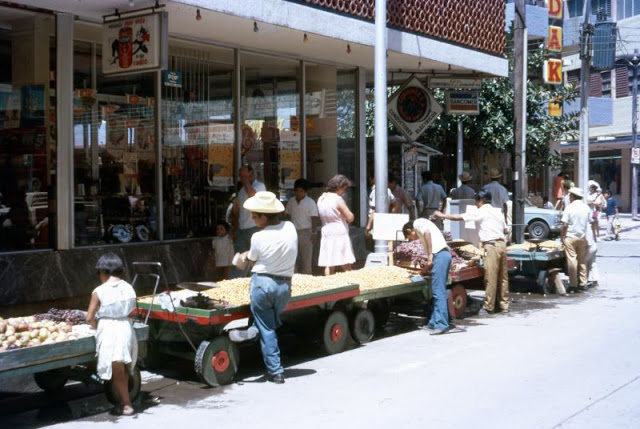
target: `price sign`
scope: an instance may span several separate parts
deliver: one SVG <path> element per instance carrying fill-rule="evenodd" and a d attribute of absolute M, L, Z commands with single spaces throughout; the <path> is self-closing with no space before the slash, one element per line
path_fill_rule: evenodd
<path fill-rule="evenodd" d="M 634 164 L 640 164 L 640 148 L 632 148 L 631 151 L 631 163 Z"/>

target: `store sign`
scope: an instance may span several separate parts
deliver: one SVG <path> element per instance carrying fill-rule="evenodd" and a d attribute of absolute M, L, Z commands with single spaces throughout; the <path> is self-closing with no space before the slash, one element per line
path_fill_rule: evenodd
<path fill-rule="evenodd" d="M 107 22 L 103 24 L 102 45 L 102 70 L 105 75 L 118 74 L 128 74 L 146 71 L 166 69 L 168 56 L 168 16 L 166 12 L 161 12 L 150 14 L 130 17 Z"/>
<path fill-rule="evenodd" d="M 164 70 L 163 73 L 163 78 L 164 86 L 182 88 L 182 72 L 178 71 L 170 70 Z"/>
<path fill-rule="evenodd" d="M 544 62 L 543 77 L 545 83 L 550 84 L 555 84 L 557 85 L 562 84 L 563 80 L 562 73 L 562 59 L 549 59 Z"/>
<path fill-rule="evenodd" d="M 547 0 L 547 6 L 549 18 L 562 19 L 563 15 L 563 1 L 561 0 Z"/>
<path fill-rule="evenodd" d="M 549 116 L 554 116 L 558 117 L 563 115 L 563 108 L 562 104 L 559 103 L 549 102 L 548 105 Z"/>
<path fill-rule="evenodd" d="M 446 94 L 446 110 L 447 114 L 454 115 L 462 114 L 467 115 L 479 115 L 479 97 L 477 91 L 448 91 Z"/>
<path fill-rule="evenodd" d="M 442 112 L 442 108 L 432 95 L 416 77 L 412 76 L 395 92 L 389 100 L 387 107 L 388 117 L 407 139 L 413 142 L 419 137 L 438 116 Z"/>
<path fill-rule="evenodd" d="M 469 90 L 480 90 L 482 87 L 482 79 L 478 78 L 449 78 L 433 77 L 429 79 L 429 87 L 432 88 L 448 89 Z"/>
<path fill-rule="evenodd" d="M 302 155 L 300 141 L 300 132 L 287 130 L 283 130 L 280 134 L 279 149 L 280 179 L 284 188 L 289 189 L 294 189 L 294 184 L 296 180 L 302 177 Z"/>
<path fill-rule="evenodd" d="M 634 164 L 640 164 L 640 148 L 632 148 L 631 151 L 631 163 Z"/>
<path fill-rule="evenodd" d="M 555 26 L 549 25 L 549 35 L 547 41 L 547 47 L 549 51 L 556 52 L 561 52 L 563 44 L 562 35 L 562 27 Z"/>

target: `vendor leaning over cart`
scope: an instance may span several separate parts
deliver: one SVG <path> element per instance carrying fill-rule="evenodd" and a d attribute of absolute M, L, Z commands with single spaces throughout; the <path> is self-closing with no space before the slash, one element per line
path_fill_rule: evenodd
<path fill-rule="evenodd" d="M 474 221 L 483 248 L 485 252 L 484 261 L 485 276 L 484 274 L 485 298 L 483 306 L 478 314 L 486 315 L 495 311 L 497 305 L 501 313 L 509 313 L 509 286 L 505 236 L 508 232 L 503 213 L 491 204 L 492 194 L 488 191 L 479 191 L 475 197 L 477 211 L 460 215 L 444 214 L 438 211 L 434 213 L 434 217 L 458 221 Z"/>
<path fill-rule="evenodd" d="M 116 408 L 116 414 L 130 415 L 134 413 L 128 390 L 128 381 L 129 375 L 135 367 L 137 358 L 137 342 L 136 335 L 131 322 L 128 317 L 135 306 L 136 300 L 136 295 L 132 286 L 120 278 L 123 272 L 123 262 L 115 253 L 109 252 L 100 257 L 95 267 L 102 284 L 93 291 L 87 313 L 86 320 L 96 331 L 97 372 L 101 379 L 108 380 L 112 378 L 121 402 Z"/>
<path fill-rule="evenodd" d="M 237 342 L 255 338 L 259 334 L 263 358 L 269 374 L 269 381 L 280 384 L 284 383 L 283 368 L 281 364 L 276 329 L 281 326 L 280 315 L 284 310 L 291 296 L 291 279 L 294 273 L 298 244 L 298 239 L 295 227 L 290 221 L 279 221 L 279 215 L 285 208 L 272 192 L 260 191 L 246 201 L 242 207 L 249 211 L 259 230 L 252 236 L 250 250 L 244 254 L 253 265 L 250 283 L 250 308 L 256 325 L 246 330 L 232 330 L 229 335 L 231 340 Z"/>
<path fill-rule="evenodd" d="M 437 335 L 445 333 L 451 329 L 448 312 L 446 289 L 446 283 L 452 258 L 445 239 L 438 226 L 429 220 L 423 218 L 419 218 L 414 221 L 410 221 L 403 226 L 403 232 L 406 238 L 410 240 L 419 239 L 427 257 L 427 264 L 421 270 L 421 274 L 431 273 L 431 285 L 433 297 L 433 311 L 430 319 L 427 325 L 427 329 L 432 330 L 431 335 Z"/>

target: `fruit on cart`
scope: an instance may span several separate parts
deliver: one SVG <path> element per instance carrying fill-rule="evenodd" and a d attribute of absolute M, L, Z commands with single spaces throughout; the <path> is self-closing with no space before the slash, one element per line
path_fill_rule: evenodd
<path fill-rule="evenodd" d="M 36 316 L 27 316 L 4 319 L 0 321 L 1 328 L 0 335 L 0 352 L 19 348 L 30 347 L 76 339 L 83 335 L 73 332 L 73 324 L 63 321 L 57 322 L 53 320 L 40 319 Z"/>

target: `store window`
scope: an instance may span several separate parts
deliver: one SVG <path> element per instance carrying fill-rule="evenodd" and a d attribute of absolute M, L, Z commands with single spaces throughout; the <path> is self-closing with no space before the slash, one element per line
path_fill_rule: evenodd
<path fill-rule="evenodd" d="M 50 203 L 54 197 L 54 179 L 50 172 L 55 169 L 56 147 L 55 106 L 55 18 L 50 15 L 37 14 L 0 7 L 0 15 L 4 24 L 0 29 L 0 252 L 46 248 L 53 247 L 53 235 L 48 233 L 55 230 L 55 222 Z"/>
<path fill-rule="evenodd" d="M 169 72 L 172 77 L 165 77 L 162 88 L 163 180 L 165 239 L 175 239 L 214 234 L 217 220 L 226 220 L 226 211 L 232 194 L 235 190 L 234 179 L 235 170 L 234 157 L 235 128 L 233 120 L 233 50 L 208 46 L 194 47 L 173 44 L 170 48 Z"/>
<path fill-rule="evenodd" d="M 591 155 L 589 162 L 589 178 L 599 183 L 603 190 L 610 190 L 615 195 L 620 194 L 621 176 L 621 165 L 622 159 L 620 150 L 612 150 L 608 151 L 602 151 Z"/>
<path fill-rule="evenodd" d="M 156 164 L 154 79 L 152 74 L 146 73 L 113 77 L 101 74 L 101 45 L 87 42 L 75 42 L 74 47 L 74 215 L 75 246 L 109 243 L 127 243 L 153 240 L 157 237 L 155 168 Z"/>
<path fill-rule="evenodd" d="M 242 79 L 241 99 L 242 111 L 242 164 L 251 165 L 255 171 L 256 179 L 264 183 L 267 189 L 278 194 L 284 199 L 289 192 L 293 190 L 293 184 L 295 180 L 302 177 L 302 150 L 300 136 L 300 104 L 299 75 L 300 65 L 298 61 L 250 53 L 243 53 L 240 60 Z"/>

